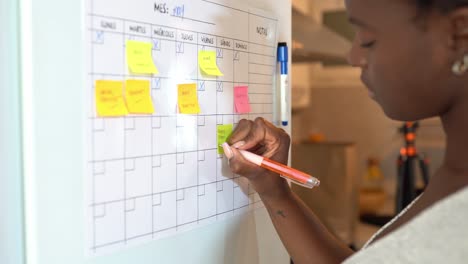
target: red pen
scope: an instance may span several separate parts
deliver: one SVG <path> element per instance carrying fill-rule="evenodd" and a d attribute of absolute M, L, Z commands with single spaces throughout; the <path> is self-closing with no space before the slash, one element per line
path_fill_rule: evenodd
<path fill-rule="evenodd" d="M 288 179 L 297 184 L 308 188 L 312 188 L 320 185 L 320 181 L 316 178 L 308 174 L 295 169 L 280 163 L 271 160 L 265 157 L 257 155 L 253 153 L 243 150 L 239 150 L 245 159 L 261 167 L 279 174 L 284 178 Z"/>

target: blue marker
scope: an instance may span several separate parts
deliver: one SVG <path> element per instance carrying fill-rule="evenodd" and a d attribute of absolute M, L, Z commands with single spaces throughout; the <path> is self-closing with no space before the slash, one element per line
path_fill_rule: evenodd
<path fill-rule="evenodd" d="M 288 50 L 287 43 L 283 42 L 278 43 L 277 56 L 277 60 L 280 65 L 280 96 L 281 118 L 281 122 L 283 126 L 288 126 L 288 103 L 287 99 L 288 85 L 289 84 L 288 79 Z"/>

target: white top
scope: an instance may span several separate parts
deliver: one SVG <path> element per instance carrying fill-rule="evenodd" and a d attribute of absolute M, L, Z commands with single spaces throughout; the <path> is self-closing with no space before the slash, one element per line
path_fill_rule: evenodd
<path fill-rule="evenodd" d="M 366 243 L 362 248 L 362 249 L 366 249 L 376 238 L 378 236 L 390 226 L 403 215 L 418 201 L 421 196 L 421 195 L 417 197 L 408 205 L 397 215 L 387 223 L 372 236 Z"/>
<path fill-rule="evenodd" d="M 356 253 L 345 261 L 344 264 L 397 263 L 468 263 L 468 186 L 436 203 L 422 212 L 410 221 L 388 235 Z"/>

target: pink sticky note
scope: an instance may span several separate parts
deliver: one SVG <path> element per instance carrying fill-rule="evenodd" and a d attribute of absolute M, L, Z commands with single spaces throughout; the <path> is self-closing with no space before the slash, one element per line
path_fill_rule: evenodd
<path fill-rule="evenodd" d="M 248 91 L 248 87 L 246 86 L 237 86 L 239 87 L 234 87 L 234 101 L 237 114 L 238 113 L 247 113 L 251 112 L 250 101 L 249 102 Z"/>

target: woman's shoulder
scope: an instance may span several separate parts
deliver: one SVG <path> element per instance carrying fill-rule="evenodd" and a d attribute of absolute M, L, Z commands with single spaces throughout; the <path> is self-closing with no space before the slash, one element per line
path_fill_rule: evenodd
<path fill-rule="evenodd" d="M 466 263 L 468 258 L 468 224 L 466 219 L 468 219 L 468 186 L 441 200 L 425 210 L 413 219 L 391 234 L 374 243 L 366 249 L 356 253 L 344 263 L 440 263 L 443 261 L 450 263 Z"/>

